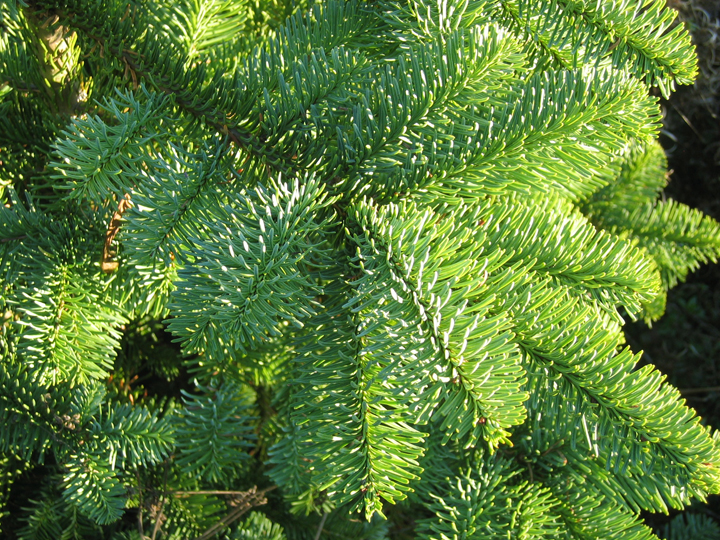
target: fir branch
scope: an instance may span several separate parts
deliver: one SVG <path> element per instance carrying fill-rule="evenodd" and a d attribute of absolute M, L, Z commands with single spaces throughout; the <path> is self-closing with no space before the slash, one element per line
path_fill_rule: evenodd
<path fill-rule="evenodd" d="M 658 317 L 668 287 L 702 261 L 720 258 L 719 225 L 677 203 L 656 200 L 667 181 L 663 152 L 652 144 L 661 118 L 648 84 L 667 94 L 675 83 L 690 82 L 696 69 L 687 35 L 659 0 L 376 0 L 298 0 L 157 0 L 149 10 L 123 0 L 8 0 L 0 5 L 0 196 L 0 291 L 0 477 L 13 479 L 21 473 L 9 454 L 21 456 L 46 489 L 23 507 L 15 537 L 83 538 L 141 536 L 206 539 L 226 531 L 233 538 L 328 536 L 381 539 L 414 528 L 415 537 L 654 538 L 639 512 L 679 509 L 720 491 L 720 441 L 652 367 L 636 368 L 639 355 L 624 346 L 623 317 Z M 93 105 L 71 122 L 43 89 L 48 77 L 68 80 L 59 93 L 85 88 Z M 234 522 L 266 498 L 255 486 L 265 471 L 282 492 L 268 511 Z M 60 65 L 35 53 L 56 36 L 69 45 Z M 710 521 L 691 519 L 673 525 L 671 533 L 713 531 Z"/>
<path fill-rule="evenodd" d="M 478 238 L 469 238 L 469 229 L 459 227 L 453 231 L 453 223 L 470 223 L 480 219 L 479 212 L 467 212 L 463 207 L 443 224 L 437 215 L 390 206 L 375 214 L 373 207 L 357 208 L 357 221 L 362 224 L 367 240 L 358 238 L 362 267 L 372 282 L 387 275 L 399 288 L 390 287 L 391 298 L 376 298 L 381 294 L 388 294 L 386 287 L 369 288 L 365 293 L 379 305 L 396 303 L 415 307 L 414 313 L 401 313 L 393 323 L 390 309 L 385 309 L 389 334 L 401 344 L 400 331 L 391 326 L 406 327 L 414 319 L 427 337 L 420 338 L 420 349 L 427 349 L 406 360 L 408 369 L 437 374 L 437 379 L 429 381 L 422 375 L 416 384 L 431 395 L 445 395 L 438 413 L 448 418 L 442 429 L 454 430 L 460 439 L 471 433 L 469 444 L 480 438 L 493 447 L 503 441 L 508 427 L 521 423 L 524 416 L 519 405 L 524 398 L 518 387 L 522 384 L 522 372 L 504 317 L 490 317 L 487 313 L 488 304 L 480 300 L 486 275 L 498 262 L 489 260 L 483 268 L 467 264 L 479 246 Z M 442 261 L 441 265 L 426 262 L 431 260 Z M 411 220 L 402 216 L 414 216 Z M 444 379 L 451 383 L 439 383 Z"/>

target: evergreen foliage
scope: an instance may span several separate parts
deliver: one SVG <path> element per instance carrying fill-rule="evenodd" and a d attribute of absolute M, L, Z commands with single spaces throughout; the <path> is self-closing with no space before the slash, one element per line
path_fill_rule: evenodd
<path fill-rule="evenodd" d="M 639 514 L 677 510 L 720 491 L 720 440 L 651 365 L 636 369 L 640 354 L 626 346 L 622 326 L 626 318 L 654 321 L 663 314 L 666 291 L 699 265 L 720 257 L 720 225 L 702 213 L 660 196 L 667 182 L 665 157 L 655 141 L 661 115 L 652 88 L 667 96 L 677 84 L 691 84 L 698 69 L 688 34 L 660 0 L 590 2 L 563 0 L 330 0 L 325 2 L 230 0 L 8 0 L 0 5 L 0 308 L 0 472 L 5 533 L 18 538 L 399 538 L 656 539 Z M 718 525 L 702 516 L 681 514 L 662 533 L 671 539 L 717 536 Z"/>
<path fill-rule="evenodd" d="M 700 540 L 711 540 L 720 538 L 720 527 L 711 519 L 707 516 L 701 514 L 689 513 L 685 513 L 677 516 L 671 521 L 664 528 L 662 537 L 668 540 L 673 540 L 687 538 L 692 538 Z"/>

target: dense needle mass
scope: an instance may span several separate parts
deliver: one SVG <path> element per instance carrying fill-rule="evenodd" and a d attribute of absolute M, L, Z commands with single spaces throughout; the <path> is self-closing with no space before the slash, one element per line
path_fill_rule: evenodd
<path fill-rule="evenodd" d="M 5 526 L 19 538 L 325 538 L 395 538 L 404 526 L 417 538 L 652 539 L 639 512 L 666 512 L 720 491 L 718 440 L 657 371 L 635 368 L 640 354 L 626 346 L 622 328 L 625 318 L 655 320 L 663 314 L 666 291 L 697 266 L 720 256 L 720 225 L 696 210 L 658 198 L 667 181 L 665 157 L 655 140 L 661 116 L 652 88 L 665 95 L 694 79 L 698 67 L 688 34 L 661 1 L 516 0 L 264 2 L 237 0 L 100 1 L 8 0 L 0 8 L 4 27 L 0 39 L 0 294 L 0 468 Z"/>

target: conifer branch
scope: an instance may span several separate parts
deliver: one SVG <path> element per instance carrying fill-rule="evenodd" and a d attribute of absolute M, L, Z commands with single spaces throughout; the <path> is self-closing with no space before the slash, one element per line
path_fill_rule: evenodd
<path fill-rule="evenodd" d="M 162 0 L 142 9 L 124 0 L 7 0 L 0 5 L 0 191 L 7 203 L 0 210 L 0 485 L 21 477 L 20 456 L 43 490 L 8 507 L 0 488 L 0 517 L 11 508 L 10 534 L 22 538 L 162 537 L 208 539 L 226 531 L 234 538 L 385 538 L 401 529 L 418 538 L 496 537 L 653 540 L 644 512 L 679 509 L 720 491 L 720 441 L 655 368 L 637 368 L 640 353 L 625 346 L 624 317 L 660 317 L 667 290 L 701 262 L 720 259 L 720 225 L 698 212 L 658 197 L 668 181 L 666 160 L 655 139 L 662 118 L 648 85 L 666 94 L 697 71 L 687 35 L 660 0 L 442 0 L 267 0 Z M 45 90 L 49 76 L 69 83 L 50 90 L 71 93 L 81 82 L 92 108 L 70 119 Z M 672 534 L 714 530 L 706 519 L 673 519 Z M 61 59 L 39 57 L 36 46 L 69 54 Z M 267 473 L 274 486 L 242 491 Z M 268 510 L 266 493 L 277 486 L 282 492 Z"/>

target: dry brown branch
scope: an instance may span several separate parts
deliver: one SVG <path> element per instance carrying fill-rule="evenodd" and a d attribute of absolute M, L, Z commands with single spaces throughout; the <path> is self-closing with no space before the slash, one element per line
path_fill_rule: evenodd
<path fill-rule="evenodd" d="M 102 272 L 109 273 L 118 268 L 118 262 L 113 260 L 116 254 L 112 247 L 112 243 L 119 230 L 122 223 L 122 216 L 126 210 L 132 206 L 130 195 L 126 194 L 124 198 L 119 201 L 118 208 L 114 213 L 106 232 L 101 265 Z"/>
<path fill-rule="evenodd" d="M 235 499 L 237 506 L 226 516 L 208 529 L 200 536 L 194 540 L 207 540 L 215 534 L 235 521 L 252 508 L 256 506 L 266 505 L 267 501 L 265 494 L 275 489 L 275 486 L 258 491 L 256 486 L 245 492 L 240 492 L 241 496 Z"/>

